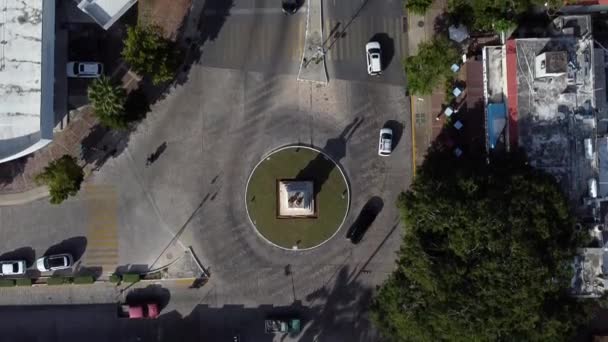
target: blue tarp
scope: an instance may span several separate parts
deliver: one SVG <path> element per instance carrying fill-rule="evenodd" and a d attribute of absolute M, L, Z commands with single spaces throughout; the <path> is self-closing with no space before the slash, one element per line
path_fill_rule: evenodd
<path fill-rule="evenodd" d="M 489 103 L 487 110 L 488 116 L 487 125 L 488 137 L 489 141 L 488 142 L 491 149 L 495 148 L 498 140 L 504 129 L 506 125 L 506 107 L 505 103 Z"/>

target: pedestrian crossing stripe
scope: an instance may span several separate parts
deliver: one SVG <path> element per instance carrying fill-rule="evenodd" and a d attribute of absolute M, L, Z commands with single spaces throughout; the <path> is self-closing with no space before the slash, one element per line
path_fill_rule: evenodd
<path fill-rule="evenodd" d="M 115 188 L 109 185 L 93 185 L 85 187 L 85 196 L 87 200 L 88 221 L 87 232 L 87 247 L 83 259 L 83 264 L 92 267 L 101 267 L 104 273 L 114 273 L 119 261 L 118 223 L 118 195 Z"/>

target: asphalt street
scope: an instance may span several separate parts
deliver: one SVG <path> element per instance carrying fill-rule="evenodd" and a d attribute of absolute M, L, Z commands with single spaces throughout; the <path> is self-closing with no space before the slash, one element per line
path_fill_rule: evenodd
<path fill-rule="evenodd" d="M 211 280 L 201 291 L 196 303 L 214 313 L 191 312 L 193 299 L 173 294 L 166 319 L 181 322 L 183 317 L 204 321 L 215 321 L 208 317 L 239 317 L 232 308 L 241 308 L 243 318 L 216 320 L 217 325 L 191 332 L 192 336 L 202 333 L 222 339 L 236 329 L 245 336 L 258 336 L 262 316 L 278 311 L 298 313 L 306 318 L 305 333 L 283 340 L 322 341 L 376 341 L 377 337 L 370 327 L 366 308 L 375 288 L 392 270 L 402 231 L 394 203 L 399 193 L 408 187 L 411 180 L 411 139 L 409 107 L 401 84 L 402 40 L 395 24 L 385 30 L 378 29 L 397 21 L 400 1 L 370 0 L 350 27 L 360 31 L 356 34 L 348 30 L 332 51 L 350 50 L 339 62 L 328 57 L 329 84 L 325 86 L 296 81 L 307 15 L 304 8 L 294 16 L 283 16 L 275 1 L 237 1 L 227 10 L 224 4 L 203 6 L 202 22 L 214 23 L 213 29 L 204 28 L 206 37 L 199 62 L 192 66 L 184 83 L 176 86 L 163 99 L 152 106 L 152 111 L 131 136 L 120 154 L 112 158 L 88 180 L 79 195 L 58 206 L 51 206 L 43 200 L 19 207 L 0 207 L 0 222 L 7 238 L 0 242 L 3 251 L 30 246 L 38 257 L 50 246 L 65 239 L 85 236 L 86 249 L 81 259 L 85 266 L 102 266 L 105 273 L 121 265 L 139 268 L 151 267 L 163 249 L 178 235 L 181 246 L 191 246 L 211 274 Z M 332 240 L 318 249 L 299 253 L 281 250 L 263 243 L 248 223 L 245 210 L 245 187 L 247 178 L 256 163 L 274 148 L 296 143 L 315 146 L 330 154 L 343 168 L 351 187 L 351 208 L 344 226 Z M 364 58 L 364 43 L 378 33 L 386 33 L 395 43 L 394 54 L 384 74 L 375 78 L 367 77 Z M 382 198 L 383 208 L 357 246 L 345 239 L 346 232 L 365 204 L 374 197 Z M 396 131 L 395 149 L 391 157 L 378 157 L 377 152 L 378 131 L 387 124 Z M 328 20 L 344 20 L 353 16 L 327 0 Z M 162 151 L 153 165 L 146 166 L 146 157 L 162 147 Z"/>

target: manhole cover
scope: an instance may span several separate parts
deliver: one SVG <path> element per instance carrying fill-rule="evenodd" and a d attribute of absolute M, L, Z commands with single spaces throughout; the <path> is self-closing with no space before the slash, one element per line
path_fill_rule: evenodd
<path fill-rule="evenodd" d="M 167 253 L 166 257 L 168 257 L 166 258 L 170 260 L 174 257 L 173 256 L 171 253 Z"/>
<path fill-rule="evenodd" d="M 419 27 L 424 27 L 425 23 L 424 21 L 419 21 L 418 24 Z"/>

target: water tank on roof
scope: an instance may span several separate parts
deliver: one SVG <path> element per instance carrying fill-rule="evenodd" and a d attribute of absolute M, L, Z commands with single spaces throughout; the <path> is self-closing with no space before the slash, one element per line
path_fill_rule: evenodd
<path fill-rule="evenodd" d="M 593 159 L 593 147 L 591 138 L 586 138 L 585 140 L 584 138 L 584 143 L 585 155 L 586 159 Z"/>
<path fill-rule="evenodd" d="M 596 179 L 592 178 L 588 180 L 588 188 L 589 196 L 592 198 L 597 198 L 597 183 Z"/>

